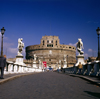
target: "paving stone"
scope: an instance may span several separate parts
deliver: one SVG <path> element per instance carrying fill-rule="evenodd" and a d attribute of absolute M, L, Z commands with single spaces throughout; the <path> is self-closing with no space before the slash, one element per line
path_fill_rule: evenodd
<path fill-rule="evenodd" d="M 88 81 L 81 79 L 77 77 L 73 77 L 68 75 L 61 74 L 54 72 L 45 72 L 41 73 L 33 74 L 27 76 L 23 76 L 7 82 L 3 84 L 0 85 L 0 99 L 76 99 L 74 98 L 81 99 L 100 99 L 100 87 L 97 86 L 88 82 Z"/>

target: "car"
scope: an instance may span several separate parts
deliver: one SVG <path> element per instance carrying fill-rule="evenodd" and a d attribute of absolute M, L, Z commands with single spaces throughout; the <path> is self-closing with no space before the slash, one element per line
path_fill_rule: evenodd
<path fill-rule="evenodd" d="M 49 68 L 49 71 L 53 71 L 53 68 Z"/>

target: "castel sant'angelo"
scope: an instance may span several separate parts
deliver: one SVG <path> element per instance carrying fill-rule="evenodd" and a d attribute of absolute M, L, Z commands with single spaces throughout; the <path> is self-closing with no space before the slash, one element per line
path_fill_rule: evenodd
<path fill-rule="evenodd" d="M 56 65 L 60 63 L 60 62 L 64 63 L 64 59 L 66 61 L 67 65 L 67 67 L 73 66 L 76 62 L 76 48 L 74 46 L 68 45 L 60 44 L 60 41 L 58 36 L 43 36 L 41 40 L 41 44 L 28 46 L 26 48 L 26 59 L 34 59 L 34 56 L 36 56 L 36 61 L 41 61 L 41 62 L 45 61 L 47 62 L 47 66 L 49 67 L 56 68 Z"/>

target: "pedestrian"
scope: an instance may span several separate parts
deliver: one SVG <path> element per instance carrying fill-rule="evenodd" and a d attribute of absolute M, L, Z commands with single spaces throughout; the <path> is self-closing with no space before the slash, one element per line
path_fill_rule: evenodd
<path fill-rule="evenodd" d="M 4 73 L 4 69 L 6 65 L 6 55 L 2 56 L 0 56 L 0 65 L 1 75 L 0 79 L 4 79 L 3 76 Z"/>
<path fill-rule="evenodd" d="M 59 73 L 59 68 L 57 70 Z"/>
<path fill-rule="evenodd" d="M 64 67 L 63 61 L 61 61 L 61 71 L 63 71 L 63 65 Z"/>
<path fill-rule="evenodd" d="M 79 70 L 79 74 L 81 74 L 82 69 L 82 65 L 80 61 L 78 66 Z"/>

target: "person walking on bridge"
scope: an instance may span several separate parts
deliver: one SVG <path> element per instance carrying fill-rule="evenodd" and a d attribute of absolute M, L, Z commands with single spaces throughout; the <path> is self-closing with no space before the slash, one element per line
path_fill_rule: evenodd
<path fill-rule="evenodd" d="M 6 65 L 6 55 L 2 56 L 0 56 L 0 65 L 1 75 L 0 79 L 4 79 L 3 76 L 4 73 L 4 69 Z"/>
<path fill-rule="evenodd" d="M 83 67 L 80 61 L 78 66 L 79 70 L 79 74 L 83 73 L 82 72 L 82 69 Z"/>

